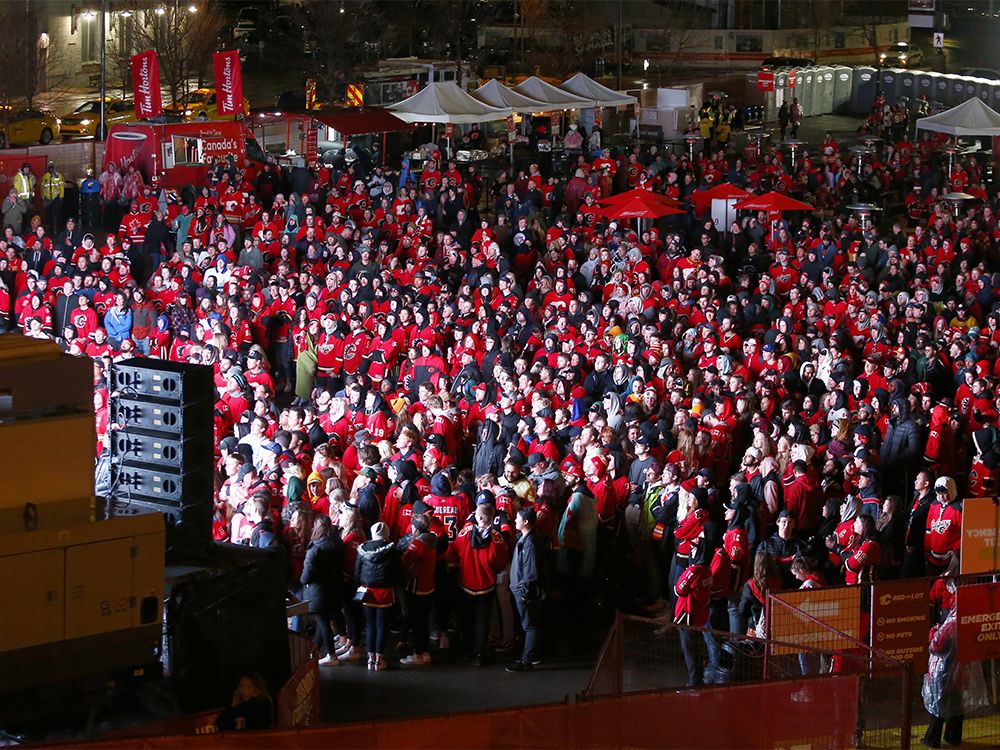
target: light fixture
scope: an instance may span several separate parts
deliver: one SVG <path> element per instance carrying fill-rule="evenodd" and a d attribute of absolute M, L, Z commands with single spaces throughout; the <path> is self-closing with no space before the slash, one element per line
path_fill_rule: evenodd
<path fill-rule="evenodd" d="M 91 21 L 95 19 L 97 15 L 95 11 L 89 10 L 85 11 L 81 14 L 83 19 L 87 21 Z"/>
<path fill-rule="evenodd" d="M 158 6 L 155 10 L 156 15 L 162 16 L 166 13 L 166 9 L 162 6 Z"/>
<path fill-rule="evenodd" d="M 650 66 L 650 62 L 649 59 L 644 59 L 643 64 L 643 68 L 644 72 L 648 70 Z"/>
<path fill-rule="evenodd" d="M 198 8 L 195 4 L 191 3 L 187 8 L 188 12 L 193 14 L 198 12 Z"/>
<path fill-rule="evenodd" d="M 339 13 L 342 14 L 346 13 L 345 6 L 342 4 L 339 9 Z"/>
<path fill-rule="evenodd" d="M 121 10 L 119 13 L 120 17 L 124 18 L 128 18 L 132 16 L 133 14 L 134 13 L 130 10 L 124 9 L 126 10 Z"/>

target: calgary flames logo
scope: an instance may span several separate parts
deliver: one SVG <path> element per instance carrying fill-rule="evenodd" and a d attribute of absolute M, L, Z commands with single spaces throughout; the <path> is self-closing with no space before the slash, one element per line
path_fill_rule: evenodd
<path fill-rule="evenodd" d="M 952 521 L 948 519 L 939 519 L 931 521 L 931 532 L 938 534 L 944 534 L 948 529 L 952 523 Z"/>

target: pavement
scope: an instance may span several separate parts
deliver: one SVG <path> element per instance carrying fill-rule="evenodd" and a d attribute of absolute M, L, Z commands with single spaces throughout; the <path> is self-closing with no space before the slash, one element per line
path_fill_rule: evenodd
<path fill-rule="evenodd" d="M 529 673 L 507 673 L 504 668 L 521 654 L 517 640 L 510 650 L 495 654 L 491 664 L 481 667 L 463 659 L 460 639 L 452 637 L 450 650 L 442 652 L 432 647 L 432 664 L 422 667 L 403 667 L 395 650 L 386 655 L 388 670 L 369 673 L 363 661 L 332 667 L 320 667 L 321 689 L 321 718 L 324 723 L 345 723 L 410 718 L 576 700 L 576 696 L 586 688 L 612 620 L 611 609 L 594 605 L 582 616 L 561 609 L 543 625 L 540 637 L 542 662 Z M 395 641 L 395 634 L 390 634 L 389 642 Z"/>

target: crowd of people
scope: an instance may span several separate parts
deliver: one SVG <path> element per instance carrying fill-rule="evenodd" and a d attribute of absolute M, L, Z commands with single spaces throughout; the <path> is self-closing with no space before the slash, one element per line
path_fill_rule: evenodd
<path fill-rule="evenodd" d="M 0 238 L 0 321 L 5 329 L 56 340 L 67 352 L 94 359 L 99 452 L 109 436 L 107 370 L 111 362 L 142 355 L 212 366 L 218 393 L 214 416 L 218 451 L 215 539 L 288 549 L 291 590 L 310 600 L 325 666 L 363 660 L 377 672 L 393 650 L 405 666 L 428 665 L 458 631 L 465 654 L 481 663 L 525 634 L 510 670 L 529 671 L 544 651 L 542 606 L 585 609 L 595 600 L 646 609 L 685 624 L 765 634 L 764 604 L 768 591 L 944 573 L 955 560 L 961 535 L 962 497 L 997 492 L 1000 318 L 995 287 L 1000 230 L 980 161 L 957 160 L 950 174 L 935 137 L 897 139 L 858 160 L 830 135 L 791 161 L 779 149 L 741 155 L 708 148 L 693 159 L 654 147 L 583 150 L 563 173 L 527 166 L 485 182 L 477 170 L 434 155 L 418 173 L 319 166 L 290 176 L 272 167 L 251 180 L 232 159 L 211 163 L 198 191 L 153 193 L 138 173 L 106 169 L 97 182 L 115 192 L 100 212 L 118 223 L 101 232 L 71 219 L 52 237 L 38 216 Z M 758 193 L 776 190 L 810 202 L 816 211 L 781 215 L 746 213 L 729 227 L 715 227 L 699 194 L 721 181 Z M 631 188 L 646 188 L 686 203 L 687 213 L 634 227 L 601 210 L 600 199 Z M 876 226 L 862 224 L 844 207 L 860 198 L 892 194 L 903 209 Z M 689 640 L 684 647 L 691 684 L 720 680 L 713 643 L 704 660 Z M 953 188 L 976 196 L 960 211 L 939 196 Z M 388 623 L 405 612 L 402 642 L 390 645 Z M 125 181 L 132 201 L 117 215 Z"/>

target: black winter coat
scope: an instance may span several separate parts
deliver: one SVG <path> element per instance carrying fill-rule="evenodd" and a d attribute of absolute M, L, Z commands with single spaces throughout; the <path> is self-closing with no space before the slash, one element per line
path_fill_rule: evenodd
<path fill-rule="evenodd" d="M 373 588 L 391 588 L 399 581 L 400 561 L 400 554 L 395 544 L 388 540 L 371 540 L 361 545 L 358 549 L 358 553 L 355 569 L 355 575 L 359 586 Z"/>
<path fill-rule="evenodd" d="M 333 532 L 319 541 L 311 542 L 306 551 L 300 582 L 305 586 L 304 594 L 309 604 L 309 612 L 325 612 L 340 606 L 343 577 L 344 546 L 338 532 Z"/>

